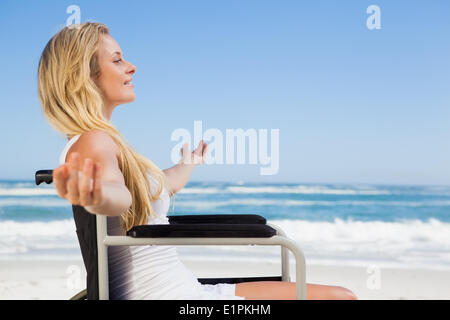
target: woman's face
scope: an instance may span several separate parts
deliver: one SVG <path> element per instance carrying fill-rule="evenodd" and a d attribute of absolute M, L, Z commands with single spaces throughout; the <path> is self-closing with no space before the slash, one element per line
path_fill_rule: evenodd
<path fill-rule="evenodd" d="M 100 72 L 99 76 L 96 80 L 96 83 L 102 92 L 106 108 L 108 108 L 107 113 L 110 117 L 113 108 L 118 105 L 131 102 L 135 100 L 134 86 L 132 83 L 132 76 L 136 71 L 136 67 L 123 58 L 121 49 L 115 40 L 109 35 L 103 35 L 102 40 L 97 55 Z"/>

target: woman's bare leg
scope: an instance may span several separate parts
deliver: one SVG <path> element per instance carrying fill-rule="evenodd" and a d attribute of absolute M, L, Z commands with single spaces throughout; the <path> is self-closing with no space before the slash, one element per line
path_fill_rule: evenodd
<path fill-rule="evenodd" d="M 296 286 L 294 282 L 260 281 L 262 282 L 245 282 L 236 284 L 235 294 L 249 300 L 292 300 L 296 299 Z M 307 300 L 352 300 L 357 299 L 353 292 L 345 288 L 337 286 L 332 286 L 312 284 L 307 284 Z"/>

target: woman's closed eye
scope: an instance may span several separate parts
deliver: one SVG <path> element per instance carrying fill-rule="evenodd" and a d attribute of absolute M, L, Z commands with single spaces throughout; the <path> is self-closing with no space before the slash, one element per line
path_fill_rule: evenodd
<path fill-rule="evenodd" d="M 113 61 L 114 63 L 118 63 L 122 61 L 122 59 L 118 59 Z"/>

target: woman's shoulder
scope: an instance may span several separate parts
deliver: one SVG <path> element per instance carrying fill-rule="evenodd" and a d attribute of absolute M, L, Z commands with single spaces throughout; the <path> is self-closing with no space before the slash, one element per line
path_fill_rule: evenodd
<path fill-rule="evenodd" d="M 120 155 L 120 150 L 117 144 L 107 132 L 98 129 L 81 134 L 75 143 L 74 143 L 69 152 L 77 152 L 81 154 L 103 153 L 110 154 Z"/>

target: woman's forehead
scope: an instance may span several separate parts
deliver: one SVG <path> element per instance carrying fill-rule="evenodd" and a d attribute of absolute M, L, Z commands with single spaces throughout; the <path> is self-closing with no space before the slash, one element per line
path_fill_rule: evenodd
<path fill-rule="evenodd" d="M 99 50 L 101 54 L 109 55 L 113 55 L 117 53 L 122 54 L 121 48 L 120 47 L 113 37 L 109 35 L 105 35 L 102 37 L 102 41 Z"/>

